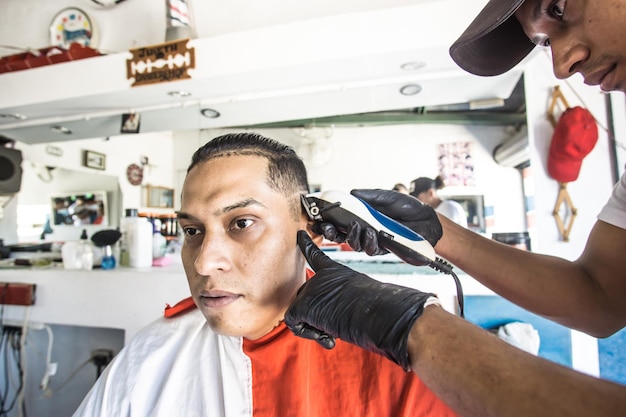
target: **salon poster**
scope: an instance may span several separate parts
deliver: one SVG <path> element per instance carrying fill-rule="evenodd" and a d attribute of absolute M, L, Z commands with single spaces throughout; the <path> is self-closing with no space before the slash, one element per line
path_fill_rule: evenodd
<path fill-rule="evenodd" d="M 438 144 L 438 157 L 439 173 L 442 177 L 446 186 L 471 186 L 475 185 L 474 170 L 474 164 L 471 151 L 472 146 L 471 142 L 455 142 L 451 143 Z"/>

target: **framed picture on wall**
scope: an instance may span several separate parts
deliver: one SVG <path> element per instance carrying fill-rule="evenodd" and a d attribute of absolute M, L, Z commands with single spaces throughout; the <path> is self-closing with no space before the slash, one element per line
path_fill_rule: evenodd
<path fill-rule="evenodd" d="M 128 113 L 122 115 L 121 133 L 139 133 L 140 129 L 140 123 L 141 119 L 139 113 Z"/>
<path fill-rule="evenodd" d="M 105 170 L 106 166 L 106 155 L 96 152 L 88 150 L 85 150 L 83 154 L 83 166 L 91 168 L 101 170 Z"/>
<path fill-rule="evenodd" d="M 161 208 L 173 208 L 174 204 L 173 202 L 174 198 L 174 191 L 172 188 L 153 186 L 145 186 L 145 194 L 146 198 L 145 203 L 146 207 Z"/>
<path fill-rule="evenodd" d="M 470 186 L 475 185 L 474 170 L 474 164 L 472 156 L 471 142 L 457 142 L 453 143 L 447 143 L 439 144 L 438 149 L 438 157 L 439 173 L 442 177 L 446 186 Z"/>

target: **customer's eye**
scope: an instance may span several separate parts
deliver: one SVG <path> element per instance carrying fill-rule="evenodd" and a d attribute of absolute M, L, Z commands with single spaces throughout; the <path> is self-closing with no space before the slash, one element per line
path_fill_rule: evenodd
<path fill-rule="evenodd" d="M 192 227 L 185 227 L 184 226 L 183 231 L 186 236 L 194 236 L 200 233 L 199 229 Z"/>
<path fill-rule="evenodd" d="M 251 226 L 254 222 L 252 219 L 246 218 L 242 218 L 234 221 L 231 227 L 231 229 L 236 230 L 240 230 L 245 229 Z"/>

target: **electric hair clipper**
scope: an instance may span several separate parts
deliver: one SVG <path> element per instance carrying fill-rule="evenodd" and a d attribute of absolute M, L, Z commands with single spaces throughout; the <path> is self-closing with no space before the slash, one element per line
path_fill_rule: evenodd
<path fill-rule="evenodd" d="M 348 193 L 330 190 L 301 196 L 303 206 L 310 219 L 319 222 L 332 223 L 341 233 L 347 233 L 351 222 L 357 221 L 362 228 L 370 227 L 377 231 L 379 246 L 393 253 L 405 262 L 417 266 L 429 265 L 436 261 L 435 251 L 427 240 L 411 229 L 378 211 L 365 202 Z"/>

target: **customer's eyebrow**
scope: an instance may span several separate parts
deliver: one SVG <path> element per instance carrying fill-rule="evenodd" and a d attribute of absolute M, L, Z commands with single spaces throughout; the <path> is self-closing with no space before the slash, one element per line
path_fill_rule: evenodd
<path fill-rule="evenodd" d="M 187 213 L 178 211 L 176 213 L 177 219 L 195 219 L 195 218 Z"/>
<path fill-rule="evenodd" d="M 240 208 L 248 207 L 249 206 L 254 205 L 258 205 L 263 207 L 267 207 L 266 206 L 257 200 L 252 198 L 248 198 L 243 200 L 242 200 L 231 205 L 229 205 L 221 209 L 221 212 L 224 213 Z"/>
<path fill-rule="evenodd" d="M 252 198 L 248 198 L 243 200 L 242 200 L 230 205 L 224 207 L 216 211 L 216 214 L 220 214 L 227 213 L 236 209 L 243 208 L 254 205 L 257 205 L 263 207 L 267 207 L 257 200 Z M 188 213 L 179 211 L 176 213 L 177 219 L 184 219 L 197 220 L 196 218 Z"/>

